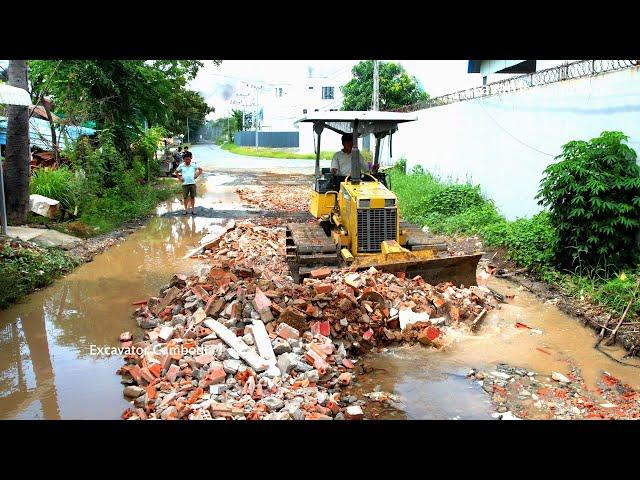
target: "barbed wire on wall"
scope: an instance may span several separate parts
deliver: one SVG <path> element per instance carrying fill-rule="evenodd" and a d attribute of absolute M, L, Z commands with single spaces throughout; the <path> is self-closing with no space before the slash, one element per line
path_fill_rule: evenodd
<path fill-rule="evenodd" d="M 389 110 L 399 112 L 411 112 L 463 101 L 508 93 L 566 80 L 593 76 L 604 73 L 639 66 L 640 60 L 581 60 L 527 74 L 440 96 L 431 98 L 425 101 L 395 109 Z"/>

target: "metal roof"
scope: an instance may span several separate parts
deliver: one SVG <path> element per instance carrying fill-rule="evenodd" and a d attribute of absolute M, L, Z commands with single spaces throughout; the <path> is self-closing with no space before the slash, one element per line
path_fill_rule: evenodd
<path fill-rule="evenodd" d="M 302 122 L 314 122 L 318 121 L 331 122 L 351 122 L 354 120 L 374 122 L 380 121 L 385 122 L 401 123 L 417 120 L 417 116 L 409 113 L 388 112 L 378 111 L 323 111 L 310 113 L 296 121 L 295 124 Z"/>
<path fill-rule="evenodd" d="M 25 90 L 21 88 L 16 87 L 5 84 L 0 84 L 0 104 L 16 105 L 23 106 L 32 106 L 31 99 L 29 93 Z"/>

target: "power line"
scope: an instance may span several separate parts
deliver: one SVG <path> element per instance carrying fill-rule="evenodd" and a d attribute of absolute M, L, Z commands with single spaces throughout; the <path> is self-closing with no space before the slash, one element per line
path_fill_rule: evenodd
<path fill-rule="evenodd" d="M 555 158 L 555 155 L 550 154 L 540 150 L 522 141 L 513 135 L 499 124 L 492 115 L 488 112 L 484 106 L 482 101 L 479 98 L 477 102 L 484 111 L 500 129 L 504 131 L 508 135 L 521 144 L 531 149 L 548 156 Z"/>

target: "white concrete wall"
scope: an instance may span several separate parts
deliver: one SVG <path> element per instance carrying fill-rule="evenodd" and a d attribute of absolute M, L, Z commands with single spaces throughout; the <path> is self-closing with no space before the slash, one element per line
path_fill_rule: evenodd
<path fill-rule="evenodd" d="M 383 165 L 405 156 L 409 169 L 418 164 L 445 177 L 450 176 L 459 181 L 470 180 L 481 185 L 485 193 L 494 200 L 500 211 L 510 219 L 532 215 L 541 210 L 534 199 L 543 171 L 561 151 L 561 146 L 571 140 L 588 140 L 607 130 L 620 130 L 630 137 L 629 145 L 640 154 L 640 66 L 624 70 L 536 87 L 527 90 L 432 108 L 416 112 L 419 121 L 401 124 L 393 139 L 393 159 L 389 158 L 387 144 L 382 153 Z"/>

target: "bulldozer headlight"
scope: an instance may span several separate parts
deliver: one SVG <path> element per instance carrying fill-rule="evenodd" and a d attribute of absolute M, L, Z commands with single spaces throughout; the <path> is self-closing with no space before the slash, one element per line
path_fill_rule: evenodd
<path fill-rule="evenodd" d="M 384 206 L 387 207 L 391 207 L 395 206 L 395 199 L 385 199 L 385 202 Z"/>
<path fill-rule="evenodd" d="M 371 199 L 362 199 L 360 200 L 359 201 L 359 208 L 370 208 Z"/>

